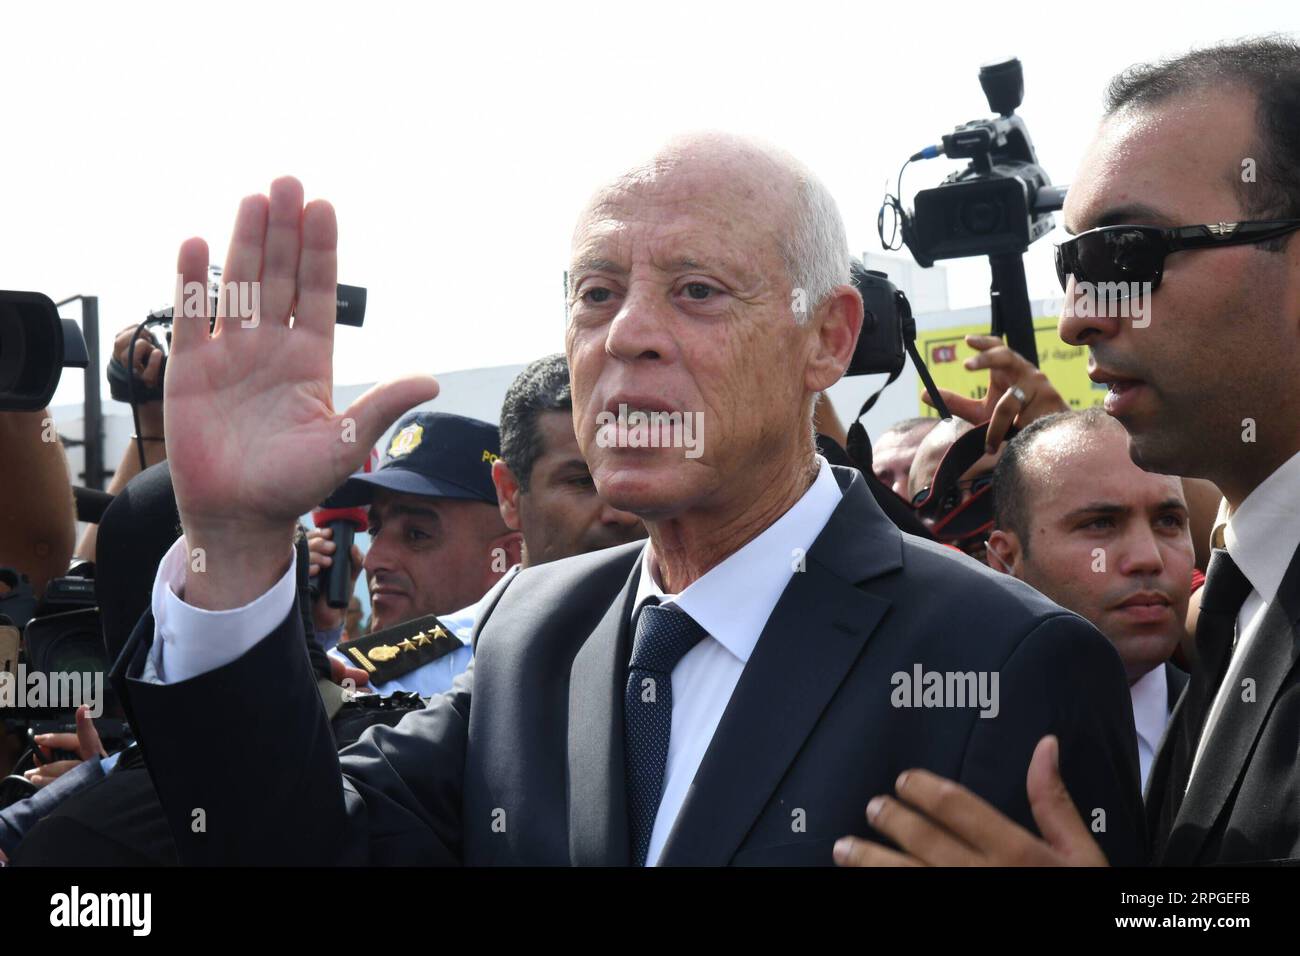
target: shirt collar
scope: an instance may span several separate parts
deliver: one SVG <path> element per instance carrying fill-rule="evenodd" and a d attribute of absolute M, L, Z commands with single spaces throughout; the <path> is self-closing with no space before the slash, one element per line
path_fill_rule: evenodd
<path fill-rule="evenodd" d="M 1221 498 L 1211 534 L 1211 548 L 1223 549 L 1227 547 L 1224 538 L 1225 533 L 1230 516 L 1230 511 L 1226 498 Z"/>
<path fill-rule="evenodd" d="M 1268 605 L 1273 601 L 1300 542 L 1300 510 L 1294 505 L 1300 490 L 1300 452 L 1290 458 L 1254 489 L 1236 510 L 1229 515 L 1226 501 L 1221 502 L 1214 535 L 1221 540 L 1244 575 Z M 1219 521 L 1224 522 L 1220 536 Z"/>
<path fill-rule="evenodd" d="M 684 611 L 740 661 L 747 662 L 768 619 L 800 563 L 838 505 L 843 494 L 827 461 L 818 455 L 819 471 L 814 483 L 790 509 L 749 542 L 718 564 L 679 594 L 665 594 L 652 572 L 651 543 L 642 552 L 642 565 L 634 608 L 638 610 L 647 598 L 654 596 L 664 605 L 674 604 Z"/>
<path fill-rule="evenodd" d="M 1156 750 L 1165 730 L 1169 715 L 1167 677 L 1165 665 L 1161 664 L 1144 675 L 1129 688 L 1137 734 L 1149 747 L 1152 751 Z"/>

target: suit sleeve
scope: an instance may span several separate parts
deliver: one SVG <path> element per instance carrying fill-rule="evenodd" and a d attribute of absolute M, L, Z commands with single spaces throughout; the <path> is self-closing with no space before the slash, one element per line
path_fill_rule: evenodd
<path fill-rule="evenodd" d="M 990 719 L 976 718 L 963 764 L 962 783 L 1012 816 L 1020 824 L 1038 834 L 1029 806 L 1025 783 L 1031 756 L 1040 738 L 1050 733 L 1059 737 L 1061 775 L 1085 824 L 1089 826 L 1111 865 L 1143 865 L 1148 861 L 1139 777 L 1136 733 L 1124 669 L 1114 648 L 1090 623 L 1072 614 L 1060 614 L 1040 622 L 1017 646 L 999 672 L 999 712 Z"/>
<path fill-rule="evenodd" d="M 206 865 L 454 864 L 459 861 L 461 800 L 473 669 L 460 676 L 450 691 L 393 727 L 373 727 L 342 754 L 337 753 L 307 654 L 301 617 L 294 607 L 274 630 L 231 662 L 177 683 L 162 684 L 142 679 L 154 637 L 153 616 L 145 614 L 119 660 L 114 681 L 124 695 L 182 863 Z"/>

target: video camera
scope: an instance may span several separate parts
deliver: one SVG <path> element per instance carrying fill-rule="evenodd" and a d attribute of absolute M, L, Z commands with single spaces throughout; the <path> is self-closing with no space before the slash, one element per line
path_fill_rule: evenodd
<path fill-rule="evenodd" d="M 1060 208 L 1065 190 L 1052 187 L 1048 175 L 1039 164 L 1026 124 L 1015 112 L 1024 99 L 1024 78 L 1020 61 L 1014 58 L 980 67 L 979 79 L 991 109 L 1001 114 L 997 118 L 969 121 L 942 137 L 941 146 L 924 149 L 918 158 L 946 157 L 971 160 L 967 168 L 950 174 L 939 186 L 916 193 L 914 212 L 902 221 L 902 239 L 918 263 L 927 268 L 940 259 L 1025 252 L 1030 244 L 1053 230 L 1052 211 Z"/>
<path fill-rule="evenodd" d="M 49 405 L 65 367 L 85 368 L 89 360 L 85 340 L 75 320 L 61 318 L 54 302 L 39 292 L 0 291 L 0 411 L 37 411 Z M 367 293 L 365 288 L 339 284 L 336 296 L 336 323 L 360 328 L 364 320 Z M 143 386 L 133 382 L 124 369 L 113 370 L 110 363 L 110 387 L 115 398 L 131 402 L 132 388 L 137 389 L 136 402 L 144 398 Z M 150 314 L 137 330 L 131 346 L 145 328 L 155 325 L 170 326 L 173 320 L 171 307 Z M 220 270 L 210 269 L 210 315 L 215 316 Z M 157 395 L 162 395 L 160 378 Z"/>
<path fill-rule="evenodd" d="M 55 391 L 65 367 L 85 368 L 89 360 L 85 341 L 75 321 L 61 318 L 53 301 L 43 294 L 34 292 L 0 291 L 0 411 L 39 411 L 47 406 Z"/>
<path fill-rule="evenodd" d="M 144 401 L 161 399 L 167 359 L 164 355 L 158 383 L 148 390 L 129 373 L 127 367 L 115 360 L 110 361 L 107 373 L 111 394 L 114 399 L 134 406 Z M 361 327 L 364 321 L 367 293 L 365 288 L 339 284 L 336 288 L 336 324 Z M 174 321 L 173 306 L 150 312 L 135 330 L 127 352 L 128 357 L 134 354 L 135 344 L 146 329 L 157 326 L 167 327 L 164 336 L 169 349 L 171 344 L 171 326 Z M 215 325 L 220 285 L 221 269 L 214 266 L 209 268 L 208 299 L 208 311 L 210 331 Z"/>
<path fill-rule="evenodd" d="M 992 335 L 1005 335 L 1009 345 L 1036 366 L 1038 360 L 1022 257 L 1030 244 L 1053 230 L 1052 212 L 1061 209 L 1067 188 L 1054 186 L 1039 163 L 1024 119 L 1014 114 L 1024 97 L 1023 68 L 1017 57 L 981 66 L 978 79 L 991 109 L 1000 114 L 996 118 L 969 121 L 942 137 L 941 142 L 918 151 L 904 163 L 894 195 L 886 195 L 878 220 L 881 242 L 888 249 L 896 249 L 894 234 L 886 238 L 886 210 L 892 210 L 901 229 L 901 239 L 920 266 L 931 267 L 936 260 L 988 255 L 991 268 Z M 947 176 L 939 186 L 917 192 L 911 214 L 901 207 L 902 172 L 910 162 L 940 157 L 971 160 L 968 166 Z"/>
<path fill-rule="evenodd" d="M 111 665 L 103 639 L 90 562 L 76 562 L 66 576 L 50 580 L 39 602 L 25 576 L 14 568 L 0 568 L 0 580 L 8 589 L 0 598 L 0 718 L 6 731 L 19 737 L 25 745 L 11 776 L 0 782 L 0 807 L 28 795 L 29 785 L 18 773 L 36 766 L 36 734 L 76 731 L 76 707 L 86 704 L 103 744 L 111 753 L 129 745 L 133 737 L 108 678 Z M 56 750 L 49 755 L 52 760 L 79 759 L 76 753 Z"/>
<path fill-rule="evenodd" d="M 165 354 L 162 359 L 158 380 L 154 386 L 145 387 L 127 366 L 112 358 L 108 364 L 107 373 L 111 397 L 131 406 L 137 451 L 142 471 L 146 467 L 147 461 L 140 432 L 138 406 L 144 402 L 162 400 L 167 358 Z M 361 327 L 364 321 L 367 293 L 366 288 L 339 284 L 336 288 L 336 324 Z M 136 343 L 151 327 L 166 327 L 164 337 L 169 351 L 171 344 L 171 327 L 174 321 L 173 306 L 151 312 L 134 330 L 126 353 L 128 357 L 134 356 Z M 220 285 L 221 269 L 212 265 L 209 269 L 208 296 L 208 312 L 210 329 L 215 326 Z"/>

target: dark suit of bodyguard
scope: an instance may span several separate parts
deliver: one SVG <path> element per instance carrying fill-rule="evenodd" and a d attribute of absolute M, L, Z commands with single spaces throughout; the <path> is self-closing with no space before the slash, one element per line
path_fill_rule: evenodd
<path fill-rule="evenodd" d="M 1024 791 L 1029 756 L 1042 734 L 1060 735 L 1064 779 L 1113 863 L 1139 863 L 1145 854 L 1134 729 L 1122 667 L 1110 644 L 1088 624 L 1025 587 L 943 548 L 900 533 L 882 514 L 856 471 L 830 468 L 811 449 L 811 402 L 848 367 L 863 313 L 849 278 L 843 227 L 825 189 L 789 158 L 733 137 L 706 135 L 680 141 L 596 196 L 574 239 L 567 349 L 578 439 L 602 497 L 645 518 L 652 540 L 527 569 L 494 592 L 476 635 L 474 664 L 446 695 L 392 729 L 377 728 L 340 755 L 334 751 L 294 613 L 266 623 L 265 610 L 289 574 L 273 540 L 298 501 L 285 499 L 259 548 L 224 535 L 217 507 L 311 482 L 300 496 L 308 506 L 347 474 L 337 449 L 298 443 L 303 455 L 268 477 L 245 456 L 225 463 L 233 487 L 205 479 L 212 473 L 211 417 L 178 402 L 168 408 L 168 439 L 186 542 L 213 550 L 205 579 L 165 559 L 153 604 L 171 623 L 145 617 L 118 663 L 143 746 L 185 863 L 830 864 L 836 838 L 868 832 L 864 805 L 911 766 L 953 777 L 1023 824 L 1033 826 Z M 264 294 L 262 327 L 236 332 L 219 347 L 176 333 L 168 388 L 215 381 L 250 348 L 270 363 L 285 340 L 304 348 L 325 314 L 303 316 L 303 275 L 334 281 L 332 272 L 301 266 L 294 328 L 277 327 Z M 303 429 L 311 410 L 259 400 L 248 373 L 222 399 L 222 435 L 236 424 Z M 652 446 L 625 428 L 640 410 L 678 413 L 677 447 Z M 360 435 L 375 438 L 419 390 L 409 383 L 380 411 L 356 411 Z M 308 206 L 301 254 L 331 248 Z M 270 220 L 293 206 L 295 182 L 273 184 Z M 955 699 L 952 678 L 968 676 L 993 700 Z M 177 612 L 177 594 L 228 615 L 219 619 Z M 255 202 L 246 201 L 235 236 L 256 235 Z M 240 249 L 234 263 L 285 261 Z M 897 693 L 913 674 L 928 686 Z M 680 432 L 688 416 L 708 431 Z"/>

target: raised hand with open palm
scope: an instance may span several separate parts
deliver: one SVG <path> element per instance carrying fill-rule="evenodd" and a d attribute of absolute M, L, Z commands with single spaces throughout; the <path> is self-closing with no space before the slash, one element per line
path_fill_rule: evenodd
<path fill-rule="evenodd" d="M 183 289 L 191 283 L 207 284 L 208 248 L 201 238 L 181 244 L 172 349 L 165 380 L 166 439 L 177 503 L 188 547 L 202 555 L 189 563 L 185 601 L 200 608 L 223 609 L 244 605 L 269 589 L 289 565 L 294 522 L 361 466 L 370 448 L 401 413 L 437 395 L 437 382 L 429 376 L 412 376 L 375 386 L 340 414 L 332 406 L 332 353 L 336 310 L 337 226 L 333 207 L 320 199 L 304 206 L 302 184 L 288 176 L 274 181 L 269 195 L 250 196 L 241 203 L 222 275 L 222 286 L 260 282 L 260 311 L 253 317 L 226 316 L 226 301 L 240 301 L 239 295 L 220 295 L 217 319 L 210 335 L 208 318 L 183 315 Z"/>

